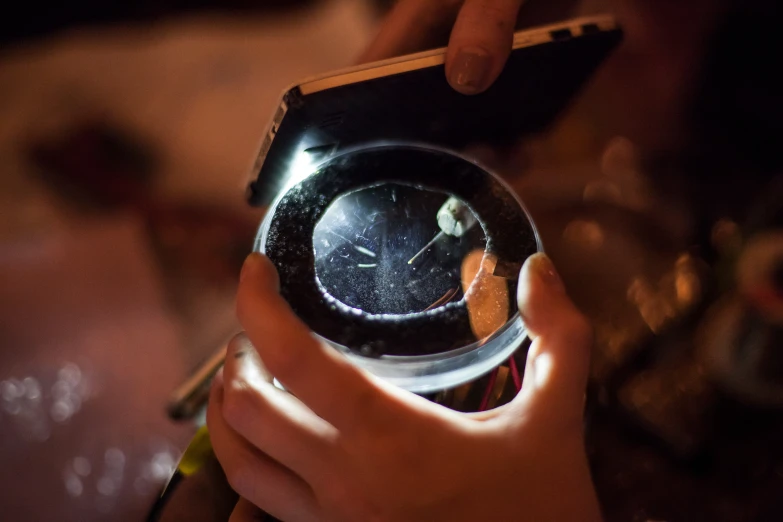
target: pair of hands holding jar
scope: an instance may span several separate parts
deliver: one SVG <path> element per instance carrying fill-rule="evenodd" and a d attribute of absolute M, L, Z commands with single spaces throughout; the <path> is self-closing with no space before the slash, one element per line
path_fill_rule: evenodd
<path fill-rule="evenodd" d="M 512 402 L 490 411 L 467 415 L 452 411 L 388 384 L 359 369 L 311 335 L 278 292 L 277 276 L 271 261 L 258 254 L 250 254 L 242 268 L 236 308 L 245 333 L 230 343 L 225 365 L 213 383 L 208 409 L 208 423 L 214 451 L 230 483 L 241 497 L 230 522 L 256 521 L 260 509 L 286 522 L 324 521 L 357 522 L 390 521 L 599 521 L 601 516 L 590 477 L 583 439 L 583 410 L 592 336 L 590 325 L 569 299 L 553 264 L 543 253 L 529 257 L 520 274 L 517 297 L 520 313 L 532 340 L 521 391 Z M 521 0 L 401 0 L 394 8 L 362 60 L 370 61 L 421 50 L 445 27 L 452 27 L 445 71 L 452 87 L 468 96 L 486 89 L 499 74 L 509 53 Z M 271 384 L 274 376 L 291 394 Z"/>

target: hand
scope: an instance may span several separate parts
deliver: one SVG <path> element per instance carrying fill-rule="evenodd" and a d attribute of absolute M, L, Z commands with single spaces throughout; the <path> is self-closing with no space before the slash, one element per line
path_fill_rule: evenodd
<path fill-rule="evenodd" d="M 230 484 L 244 499 L 284 521 L 302 521 L 475 521 L 479 520 L 598 521 L 600 516 L 584 450 L 582 413 L 592 335 L 590 326 L 570 301 L 551 263 L 542 253 L 529 258 L 521 272 L 518 299 L 521 313 L 532 339 L 521 392 L 511 403 L 486 413 L 466 414 L 457 413 L 390 385 L 352 365 L 336 351 L 315 339 L 278 294 L 276 274 L 270 260 L 253 253 L 243 267 L 238 297 L 238 315 L 247 335 L 235 338 L 230 345 L 223 373 L 214 381 L 208 409 L 208 422 L 215 454 L 223 466 Z M 231 522 L 239 522 L 243 513 L 253 512 L 243 502 Z M 272 374 L 292 393 L 283 392 L 270 383 Z"/>
<path fill-rule="evenodd" d="M 419 51 L 433 46 L 443 35 L 444 29 L 452 28 L 446 58 L 446 72 L 449 83 L 456 90 L 464 94 L 475 94 L 486 90 L 499 75 L 511 50 L 517 15 L 524 0 L 399 0 L 385 20 L 377 37 L 361 57 L 360 62 L 375 61 Z"/>

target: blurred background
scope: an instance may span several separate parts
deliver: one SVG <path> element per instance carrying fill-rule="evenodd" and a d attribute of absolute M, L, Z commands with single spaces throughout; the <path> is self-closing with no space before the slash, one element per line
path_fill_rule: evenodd
<path fill-rule="evenodd" d="M 264 130 L 284 88 L 298 79 L 353 64 L 372 38 L 391 0 L 238 0 L 230 2 L 101 2 L 83 0 L 62 4 L 26 2 L 0 21 L 0 459 L 0 519 L 12 521 L 142 520 L 193 433 L 192 424 L 169 421 L 165 410 L 171 391 L 238 329 L 233 312 L 236 276 L 263 213 L 246 205 L 243 192 Z M 783 132 L 783 87 L 774 72 L 782 49 L 776 37 L 780 8 L 772 1 L 528 0 L 520 24 L 529 26 L 585 14 L 615 12 L 625 30 L 625 40 L 551 130 L 506 150 L 476 149 L 472 154 L 507 178 L 528 206 L 572 295 L 595 322 L 597 336 L 589 398 L 588 442 L 596 481 L 608 521 L 783 520 L 783 415 L 783 359 L 778 352 L 783 311 L 783 249 L 779 146 Z"/>

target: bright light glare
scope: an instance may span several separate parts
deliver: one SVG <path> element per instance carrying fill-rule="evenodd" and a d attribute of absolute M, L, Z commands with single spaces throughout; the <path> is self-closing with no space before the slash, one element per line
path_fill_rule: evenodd
<path fill-rule="evenodd" d="M 315 169 L 316 165 L 312 160 L 310 154 L 303 150 L 299 150 L 292 159 L 288 170 L 288 177 L 286 183 L 286 191 L 292 187 L 306 179 Z"/>

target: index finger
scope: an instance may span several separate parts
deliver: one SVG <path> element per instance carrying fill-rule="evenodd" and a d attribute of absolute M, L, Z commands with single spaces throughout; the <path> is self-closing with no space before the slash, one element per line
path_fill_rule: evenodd
<path fill-rule="evenodd" d="M 315 339 L 309 330 L 293 313 L 288 304 L 277 291 L 277 276 L 273 265 L 266 257 L 255 253 L 247 257 L 243 267 L 237 300 L 237 311 L 240 322 L 267 368 L 289 391 L 321 417 L 342 432 L 353 430 L 356 426 L 384 418 L 394 406 L 385 387 L 334 350 Z"/>
<path fill-rule="evenodd" d="M 449 82 L 454 89 L 464 94 L 477 94 L 487 89 L 501 73 L 512 47 L 517 16 L 523 0 L 466 0 L 453 27 L 448 47 L 446 61 L 446 69 Z"/>

